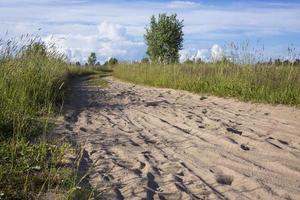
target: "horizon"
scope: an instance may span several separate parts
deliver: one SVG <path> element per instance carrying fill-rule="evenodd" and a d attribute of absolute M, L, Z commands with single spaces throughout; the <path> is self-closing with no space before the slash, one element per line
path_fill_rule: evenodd
<path fill-rule="evenodd" d="M 181 60 L 197 58 L 208 61 L 213 55 L 217 56 L 228 53 L 232 42 L 236 44 L 241 48 L 248 48 L 249 53 L 263 54 L 262 59 L 276 58 L 291 59 L 287 48 L 292 49 L 295 57 L 299 58 L 300 34 L 300 2 L 292 0 L 286 1 L 273 0 L 269 1 L 221 1 L 217 0 L 209 1 L 174 1 L 158 0 L 154 1 L 120 0 L 107 1 L 87 0 L 45 0 L 38 2 L 31 0 L 12 0 L 0 2 L 1 38 L 5 37 L 7 31 L 11 37 L 18 37 L 24 34 L 31 34 L 38 35 L 47 43 L 55 43 L 60 50 L 73 62 L 77 61 L 84 63 L 91 52 L 95 52 L 101 64 L 110 57 L 115 57 L 122 61 L 133 61 L 142 59 L 145 55 L 146 47 L 143 37 L 146 27 L 150 20 L 151 15 L 156 15 L 160 13 L 176 13 L 179 19 L 184 19 L 184 47 L 180 54 Z"/>

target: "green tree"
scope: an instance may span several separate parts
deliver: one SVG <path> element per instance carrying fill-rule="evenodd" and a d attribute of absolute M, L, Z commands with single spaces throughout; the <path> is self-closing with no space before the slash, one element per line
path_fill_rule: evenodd
<path fill-rule="evenodd" d="M 114 65 L 118 64 L 118 60 L 116 58 L 112 57 L 113 58 L 109 58 L 109 60 L 105 62 L 104 66 L 105 65 Z"/>
<path fill-rule="evenodd" d="M 188 59 L 184 61 L 184 64 L 193 64 L 194 62 L 194 60 Z"/>
<path fill-rule="evenodd" d="M 173 14 L 169 16 L 166 14 L 159 14 L 158 19 L 153 15 L 151 18 L 149 27 L 146 28 L 146 33 L 144 36 L 146 43 L 148 47 L 147 51 L 147 55 L 149 56 L 151 62 L 155 62 L 167 64 L 168 63 L 173 63 L 178 62 L 179 58 L 179 50 L 181 50 L 183 46 L 183 36 L 184 36 L 182 28 L 184 27 L 183 22 L 177 19 L 177 15 Z"/>
<path fill-rule="evenodd" d="M 93 52 L 92 52 L 89 57 L 88 60 L 88 64 L 94 66 L 97 60 L 96 54 Z"/>
<path fill-rule="evenodd" d="M 143 59 L 142 57 L 141 63 L 149 63 L 149 58 L 148 57 L 144 57 Z"/>
<path fill-rule="evenodd" d="M 204 60 L 203 62 L 201 58 L 197 58 L 197 60 L 196 58 L 194 62 L 197 64 L 203 64 L 204 62 Z"/>

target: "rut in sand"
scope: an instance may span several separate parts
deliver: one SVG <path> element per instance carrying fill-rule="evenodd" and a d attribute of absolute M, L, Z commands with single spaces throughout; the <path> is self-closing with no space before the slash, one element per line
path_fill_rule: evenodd
<path fill-rule="evenodd" d="M 91 168 L 89 179 L 90 184 L 96 188 L 102 188 L 104 183 L 113 188 L 105 197 L 109 199 L 172 199 L 300 199 L 300 110 L 282 106 L 258 105 L 214 97 L 203 97 L 185 92 L 168 89 L 157 89 L 125 83 L 110 78 L 106 78 L 109 83 L 106 88 L 88 86 L 84 80 L 79 80 L 74 84 L 72 97 L 70 102 L 67 106 L 68 114 L 63 125 L 57 128 L 58 132 L 83 145 L 87 153 Z"/>

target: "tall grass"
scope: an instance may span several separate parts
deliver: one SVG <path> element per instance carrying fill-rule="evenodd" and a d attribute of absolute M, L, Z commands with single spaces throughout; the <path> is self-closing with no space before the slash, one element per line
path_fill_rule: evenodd
<path fill-rule="evenodd" d="M 26 46 L 18 47 L 19 44 L 11 41 L 9 41 L 1 46 L 7 50 L 2 53 L 0 61 L 0 91 L 2 95 L 0 97 L 0 108 L 2 112 L 0 114 L 0 130 L 1 136 L 14 133 L 20 133 L 30 135 L 35 131 L 33 127 L 40 122 L 40 117 L 48 115 L 54 112 L 62 103 L 65 95 L 68 82 L 73 74 L 84 73 L 90 73 L 89 69 L 79 68 L 65 62 L 63 55 L 46 48 L 42 42 L 34 40 L 29 40 Z"/>
<path fill-rule="evenodd" d="M 0 199 L 32 199 L 39 198 L 46 192 L 51 189 L 66 190 L 75 184 L 70 184 L 74 175 L 71 168 L 58 167 L 64 156 L 69 153 L 73 149 L 63 144 L 55 144 L 45 140 L 45 135 L 53 118 L 60 110 L 67 92 L 69 82 L 72 77 L 78 75 L 85 73 L 93 73 L 94 70 L 86 68 L 80 68 L 66 62 L 64 56 L 51 47 L 47 48 L 43 42 L 37 38 L 23 38 L 20 40 L 0 40 L 0 152 Z"/>
<path fill-rule="evenodd" d="M 300 105 L 300 66 L 294 66 L 293 64 L 283 65 L 285 64 L 277 65 L 271 64 L 239 65 L 228 62 L 219 62 L 217 63 L 183 64 L 168 65 L 146 64 L 125 64 L 119 65 L 114 68 L 114 76 L 123 80 L 139 84 L 149 85 L 157 87 L 164 87 L 185 90 L 192 92 L 219 96 L 224 97 L 234 97 L 244 101 L 261 102 L 276 104 Z"/>

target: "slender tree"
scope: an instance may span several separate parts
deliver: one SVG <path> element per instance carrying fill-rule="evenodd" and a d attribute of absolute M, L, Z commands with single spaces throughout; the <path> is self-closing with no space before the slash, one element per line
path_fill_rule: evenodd
<path fill-rule="evenodd" d="M 149 27 L 146 28 L 146 33 L 144 36 L 146 43 L 148 47 L 147 51 L 147 55 L 149 56 L 151 62 L 155 62 L 167 64 L 168 63 L 173 63 L 178 62 L 179 58 L 179 50 L 181 50 L 183 46 L 183 37 L 184 35 L 182 30 L 184 26 L 183 24 L 183 20 L 178 20 L 176 13 L 169 16 L 166 14 L 159 14 L 158 19 L 153 15 L 150 21 Z"/>
<path fill-rule="evenodd" d="M 96 55 L 93 51 L 88 58 L 88 64 L 94 66 L 97 60 L 97 59 Z"/>

